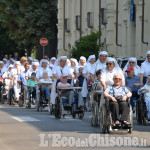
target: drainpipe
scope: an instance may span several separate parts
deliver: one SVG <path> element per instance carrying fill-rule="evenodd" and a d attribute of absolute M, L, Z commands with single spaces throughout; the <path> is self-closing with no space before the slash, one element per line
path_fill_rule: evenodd
<path fill-rule="evenodd" d="M 121 47 L 123 45 L 119 44 L 118 43 L 118 0 L 116 0 L 116 45 Z"/>
<path fill-rule="evenodd" d="M 148 42 L 145 42 L 144 39 L 144 12 L 145 8 L 144 10 L 145 6 L 144 8 L 145 2 L 145 0 L 143 0 L 142 7 L 142 36 L 141 34 L 142 38 L 141 36 L 142 42 L 142 43 L 148 45 Z"/>
<path fill-rule="evenodd" d="M 101 0 L 99 0 L 99 32 L 101 32 Z M 101 35 L 99 38 L 99 45 L 101 41 Z"/>
<path fill-rule="evenodd" d="M 80 39 L 81 41 L 82 33 L 82 0 L 80 0 Z"/>
<path fill-rule="evenodd" d="M 65 8 L 66 10 L 65 4 L 66 0 L 64 0 L 63 9 L 64 9 L 63 14 L 64 27 L 63 30 L 63 47 L 64 51 L 68 51 L 65 49 L 65 40 L 66 42 L 65 35 Z"/>

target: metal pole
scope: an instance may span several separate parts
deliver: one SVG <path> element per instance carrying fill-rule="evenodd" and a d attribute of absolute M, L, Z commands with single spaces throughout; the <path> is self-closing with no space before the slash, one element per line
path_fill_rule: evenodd
<path fill-rule="evenodd" d="M 43 47 L 43 59 L 44 57 L 44 45 Z"/>

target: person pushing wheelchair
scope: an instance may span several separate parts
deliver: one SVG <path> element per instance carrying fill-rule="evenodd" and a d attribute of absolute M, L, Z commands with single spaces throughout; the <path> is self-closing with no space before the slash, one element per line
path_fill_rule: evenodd
<path fill-rule="evenodd" d="M 120 125 L 120 124 L 119 120 L 120 121 L 124 124 L 126 125 L 130 125 L 131 124 L 127 121 L 128 119 L 129 112 L 128 103 L 127 99 L 131 97 L 132 95 L 132 94 L 126 87 L 121 85 L 122 81 L 122 75 L 120 74 L 114 74 L 113 78 L 114 84 L 112 86 L 108 86 L 104 92 L 104 97 L 108 98 L 109 100 L 109 106 L 111 113 L 112 111 L 112 116 L 113 124 L 114 126 L 119 125 Z M 121 119 L 119 116 L 121 113 Z"/>

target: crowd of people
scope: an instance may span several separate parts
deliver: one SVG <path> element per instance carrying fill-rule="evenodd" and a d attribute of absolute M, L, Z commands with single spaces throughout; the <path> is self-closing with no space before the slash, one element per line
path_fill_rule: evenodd
<path fill-rule="evenodd" d="M 114 115 L 113 120 L 116 125 L 119 121 L 118 116 L 121 111 L 123 121 L 128 124 L 126 115 L 127 111 L 125 101 L 126 103 L 127 98 L 139 98 L 138 92 L 145 92 L 146 98 L 147 109 L 150 117 L 150 62 L 150 49 L 146 54 L 146 58 L 140 68 L 137 64 L 137 59 L 134 57 L 130 57 L 126 65 L 123 70 L 119 66 L 115 58 L 109 57 L 107 51 L 100 51 L 99 53 L 98 60 L 96 60 L 96 56 L 94 54 L 89 56 L 87 60 L 84 56 L 80 57 L 79 61 L 74 58 L 68 59 L 67 56 L 61 56 L 57 58 L 53 57 L 50 59 L 45 55 L 43 59 L 40 61 L 31 57 L 24 57 L 19 58 L 16 52 L 13 58 L 8 59 L 7 54 L 0 63 L 0 75 L 4 80 L 9 89 L 13 87 L 15 95 L 15 100 L 18 101 L 19 99 L 20 84 L 22 84 L 26 91 L 26 87 L 30 87 L 32 88 L 39 84 L 43 82 L 53 82 L 52 86 L 45 88 L 46 98 L 50 98 L 51 103 L 55 103 L 56 92 L 55 88 L 57 80 L 60 79 L 60 82 L 56 85 L 60 87 L 74 86 L 78 86 L 82 87 L 81 95 L 77 95 L 79 100 L 79 104 L 83 107 L 83 100 L 86 99 L 88 91 L 87 86 L 92 84 L 95 90 L 98 89 L 104 89 L 104 96 L 111 99 L 111 109 Z M 76 95 L 72 92 L 68 93 L 61 93 L 68 96 L 70 100 L 70 103 L 72 103 L 72 98 Z M 122 96 L 122 103 L 117 104 L 117 96 Z M 72 83 L 67 83 L 66 79 L 72 79 Z M 131 104 L 135 112 L 135 107 L 131 99 Z"/>

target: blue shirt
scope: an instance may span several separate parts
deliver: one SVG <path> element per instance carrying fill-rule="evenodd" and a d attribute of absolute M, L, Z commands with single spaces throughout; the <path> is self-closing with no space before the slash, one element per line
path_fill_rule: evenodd
<path fill-rule="evenodd" d="M 24 71 L 20 73 L 18 77 L 18 80 L 21 80 L 23 85 L 27 85 L 27 80 L 26 82 L 25 76 L 27 71 Z"/>
<path fill-rule="evenodd" d="M 125 83 L 127 87 L 131 88 L 132 91 L 138 91 L 140 87 L 141 86 L 136 86 L 136 87 L 132 85 L 135 83 L 140 83 L 140 79 L 139 76 L 136 75 L 132 78 L 126 77 L 125 79 Z"/>

